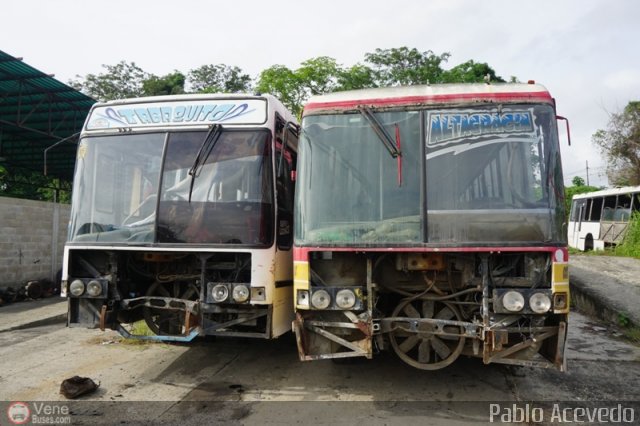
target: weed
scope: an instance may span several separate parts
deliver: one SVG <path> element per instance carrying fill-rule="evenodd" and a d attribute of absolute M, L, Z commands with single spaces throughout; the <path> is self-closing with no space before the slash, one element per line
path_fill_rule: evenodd
<path fill-rule="evenodd" d="M 629 257 L 640 258 L 640 212 L 635 212 L 632 216 L 622 243 L 616 247 L 615 252 L 616 255 Z"/>
<path fill-rule="evenodd" d="M 156 335 L 152 332 L 144 320 L 141 320 L 131 324 L 130 334 L 134 335 L 143 336 L 152 336 Z M 131 345 L 146 345 L 151 343 L 154 341 L 132 338 L 123 339 L 121 343 Z"/>
<path fill-rule="evenodd" d="M 638 344 L 640 344 L 640 327 L 630 327 L 623 330 L 623 333 L 626 338 L 632 342 Z"/>
<path fill-rule="evenodd" d="M 618 316 L 618 324 L 623 327 L 627 327 L 629 326 L 631 322 L 627 314 L 623 313 L 619 313 Z"/>

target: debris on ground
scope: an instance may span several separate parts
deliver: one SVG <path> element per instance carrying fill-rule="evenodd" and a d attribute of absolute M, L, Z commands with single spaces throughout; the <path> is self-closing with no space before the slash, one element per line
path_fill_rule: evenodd
<path fill-rule="evenodd" d="M 73 399 L 86 394 L 91 393 L 98 389 L 100 385 L 99 382 L 97 385 L 91 378 L 77 376 L 73 376 L 73 377 L 66 379 L 61 383 L 60 390 L 60 394 L 64 395 L 68 399 Z"/>

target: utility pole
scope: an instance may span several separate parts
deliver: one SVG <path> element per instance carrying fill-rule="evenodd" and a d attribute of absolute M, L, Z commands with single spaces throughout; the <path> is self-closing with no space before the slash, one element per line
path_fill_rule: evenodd
<path fill-rule="evenodd" d="M 586 160 L 586 182 L 587 186 L 590 186 L 589 181 L 589 171 L 588 160 Z"/>

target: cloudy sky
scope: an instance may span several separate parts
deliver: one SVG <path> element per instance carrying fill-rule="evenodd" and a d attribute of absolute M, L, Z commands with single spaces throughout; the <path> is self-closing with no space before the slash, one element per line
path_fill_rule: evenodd
<path fill-rule="evenodd" d="M 566 184 L 577 174 L 585 178 L 588 161 L 590 184 L 607 185 L 603 159 L 590 140 L 594 131 L 606 127 L 609 114 L 620 110 L 631 100 L 640 100 L 640 0 L 539 0 L 527 2 L 508 0 L 326 0 L 318 1 L 270 0 L 221 1 L 189 0 L 117 0 L 103 1 L 59 0 L 19 0 L 3 7 L 0 29 L 0 49 L 47 73 L 54 73 L 59 80 L 66 82 L 77 75 L 103 72 L 102 64 L 114 64 L 122 60 L 132 61 L 148 72 L 160 75 L 176 70 L 186 72 L 201 65 L 221 63 L 238 66 L 253 77 L 270 65 L 281 64 L 295 69 L 305 59 L 329 55 L 346 67 L 362 61 L 365 53 L 380 48 L 406 47 L 437 53 L 452 53 L 445 69 L 471 59 L 489 64 L 504 78 L 515 76 L 522 81 L 533 79 L 546 86 L 557 101 L 558 113 L 570 119 L 573 146 L 562 145 Z"/>

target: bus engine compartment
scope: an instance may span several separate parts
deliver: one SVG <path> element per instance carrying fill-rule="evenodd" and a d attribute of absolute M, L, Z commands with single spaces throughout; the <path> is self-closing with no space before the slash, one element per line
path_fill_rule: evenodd
<path fill-rule="evenodd" d="M 233 335 L 271 338 L 271 312 L 267 300 L 267 289 L 263 286 L 251 286 L 252 274 L 256 280 L 260 273 L 252 270 L 252 253 L 238 252 L 222 252 L 71 249 L 68 255 L 68 280 L 62 284 L 69 298 L 68 322 L 70 326 L 110 328 L 118 331 L 126 337 L 135 337 L 149 340 L 188 341 L 199 335 Z M 152 333 L 136 336 L 130 325 L 142 320 Z"/>
<path fill-rule="evenodd" d="M 380 350 L 393 350 L 402 361 L 419 369 L 434 370 L 446 367 L 462 355 L 482 358 L 484 363 L 499 363 L 564 369 L 563 350 L 566 334 L 569 294 L 566 250 L 526 251 L 403 251 L 399 249 L 392 252 L 308 251 L 308 262 L 297 262 L 295 273 L 295 301 L 298 314 L 294 326 L 301 360 L 308 360 L 362 356 L 370 358 Z"/>

